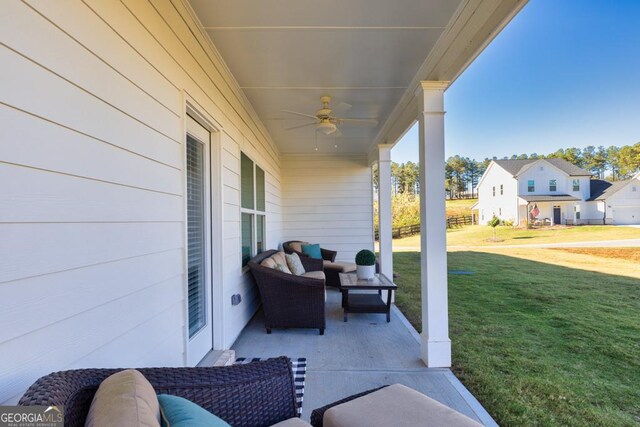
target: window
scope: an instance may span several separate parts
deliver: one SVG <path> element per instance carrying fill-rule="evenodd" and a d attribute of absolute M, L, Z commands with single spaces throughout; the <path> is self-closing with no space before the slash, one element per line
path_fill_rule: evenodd
<path fill-rule="evenodd" d="M 636 186 L 632 186 L 632 192 L 636 192 L 637 191 Z"/>
<path fill-rule="evenodd" d="M 553 179 L 551 180 L 549 180 L 549 191 L 553 192 L 557 191 L 557 180 Z"/>
<path fill-rule="evenodd" d="M 495 198 L 496 192 L 496 187 L 494 186 L 493 185 L 492 190 L 493 195 Z"/>
<path fill-rule="evenodd" d="M 573 191 L 580 191 L 580 180 L 578 179 L 573 179 L 572 182 L 573 187 Z"/>
<path fill-rule="evenodd" d="M 503 195 L 504 194 L 503 190 L 503 186 L 501 183 L 500 188 L 500 195 Z"/>
<path fill-rule="evenodd" d="M 206 227 L 205 223 L 206 207 L 206 182 L 204 158 L 204 145 L 187 134 L 187 227 L 188 231 L 187 236 L 188 253 L 187 257 L 188 269 L 188 293 L 189 337 L 193 336 L 205 326 L 206 319 L 204 298 L 206 294 L 205 285 L 205 237 Z"/>
<path fill-rule="evenodd" d="M 265 208 L 266 204 L 265 199 L 265 172 L 259 167 L 247 156 L 241 152 L 241 226 L 242 266 L 244 267 L 253 256 L 265 250 Z"/>
<path fill-rule="evenodd" d="M 528 180 L 528 187 L 527 191 L 530 192 L 534 192 L 535 190 L 535 181 L 533 180 Z"/>
<path fill-rule="evenodd" d="M 499 216 L 502 216 L 502 210 L 503 209 L 499 208 Z"/>
<path fill-rule="evenodd" d="M 580 218 L 580 210 L 579 206 L 574 206 L 575 218 L 577 220 L 581 219 Z"/>

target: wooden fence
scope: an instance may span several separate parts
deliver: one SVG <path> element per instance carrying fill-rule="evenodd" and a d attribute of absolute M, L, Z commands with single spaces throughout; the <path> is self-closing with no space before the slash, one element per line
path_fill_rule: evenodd
<path fill-rule="evenodd" d="M 411 225 L 396 227 L 392 228 L 392 238 L 394 239 L 406 237 L 420 233 L 420 224 L 415 224 Z M 472 225 L 473 223 L 472 216 L 451 216 L 447 217 L 446 228 L 455 228 L 460 227 L 466 225 Z M 376 229 L 375 234 L 375 239 L 378 240 L 379 238 L 379 233 Z"/>

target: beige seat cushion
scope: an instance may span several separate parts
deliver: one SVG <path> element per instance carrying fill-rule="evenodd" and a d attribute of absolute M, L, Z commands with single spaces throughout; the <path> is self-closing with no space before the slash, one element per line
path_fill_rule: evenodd
<path fill-rule="evenodd" d="M 316 279 L 320 279 L 324 281 L 325 279 L 325 275 L 323 271 L 309 271 L 304 273 L 300 276 Z"/>
<path fill-rule="evenodd" d="M 311 424 L 307 423 L 307 422 L 302 420 L 299 418 L 292 418 L 285 420 L 271 426 L 272 427 L 311 427 Z"/>
<path fill-rule="evenodd" d="M 325 412 L 322 423 L 326 427 L 386 427 L 390 426 L 401 427 L 427 426 L 432 427 L 477 427 L 481 424 L 450 408 L 408 387 L 399 384 L 395 384 L 372 393 L 334 407 Z"/>
<path fill-rule="evenodd" d="M 84 426 L 91 427 L 153 426 L 160 427 L 160 418 L 159 403 L 155 391 L 149 382 L 139 371 L 132 369 L 127 369 L 114 374 L 105 379 L 100 385 L 93 399 Z"/>
<path fill-rule="evenodd" d="M 290 249 L 291 249 L 298 252 L 302 252 L 302 245 L 306 245 L 309 243 L 307 242 L 294 242 L 289 244 Z"/>
<path fill-rule="evenodd" d="M 284 251 L 281 251 L 274 254 L 270 257 L 275 263 L 276 265 L 274 268 L 278 267 L 279 270 L 289 274 L 293 274 L 292 273 L 288 267 L 287 262 Z"/>

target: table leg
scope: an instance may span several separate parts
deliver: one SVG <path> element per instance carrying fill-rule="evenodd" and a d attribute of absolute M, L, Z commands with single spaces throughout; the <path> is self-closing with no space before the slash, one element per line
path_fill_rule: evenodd
<path fill-rule="evenodd" d="M 348 306 L 348 298 L 349 294 L 348 290 L 343 289 L 342 292 L 342 306 L 344 314 L 343 315 L 343 321 L 346 322 L 348 321 L 348 312 L 347 314 Z"/>
<path fill-rule="evenodd" d="M 390 321 L 390 311 L 392 296 L 392 291 L 390 288 L 387 293 L 387 314 L 386 312 L 387 319 L 387 323 L 391 322 Z"/>

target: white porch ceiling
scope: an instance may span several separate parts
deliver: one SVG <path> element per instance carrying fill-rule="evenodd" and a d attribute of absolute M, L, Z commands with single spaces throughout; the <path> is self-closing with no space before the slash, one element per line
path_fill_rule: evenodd
<path fill-rule="evenodd" d="M 395 112 L 400 116 L 399 105 L 411 95 L 417 81 L 430 77 L 425 67 L 430 53 L 444 50 L 437 45 L 453 42 L 452 27 L 458 22 L 459 31 L 469 25 L 486 24 L 487 19 L 470 19 L 476 14 L 490 15 L 504 5 L 498 21 L 502 26 L 505 12 L 514 12 L 524 0 L 327 0 L 319 3 L 302 0 L 189 0 L 202 25 L 228 66 L 282 153 L 314 152 L 316 130 L 312 127 L 286 131 L 285 128 L 312 121 L 282 112 L 283 108 L 313 115 L 321 106 L 319 97 L 326 94 L 332 97 L 332 108 L 344 101 L 353 106 L 342 116 L 379 120 L 376 127 L 339 126 L 343 135 L 336 140 L 339 152 L 366 153 L 391 128 L 398 124 L 388 123 Z M 446 80 L 455 78 L 483 45 L 487 37 L 475 42 L 478 47 L 466 53 L 473 44 L 461 44 L 458 54 L 468 59 L 455 62 L 458 69 L 438 73 Z M 318 133 L 319 151 L 334 152 L 334 137 Z M 469 21 L 459 26 L 461 16 Z M 497 32 L 495 24 L 490 30 Z"/>

